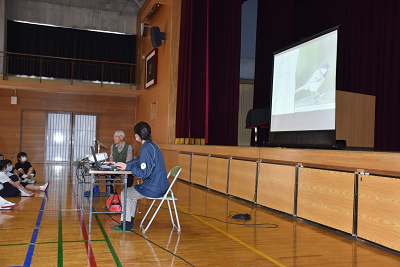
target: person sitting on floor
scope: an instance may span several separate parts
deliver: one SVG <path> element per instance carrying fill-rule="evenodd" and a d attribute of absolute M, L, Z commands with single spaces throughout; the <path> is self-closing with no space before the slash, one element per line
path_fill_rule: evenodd
<path fill-rule="evenodd" d="M 0 161 L 0 181 L 3 185 L 4 189 L 0 190 L 0 197 L 8 197 L 17 196 L 21 193 L 21 197 L 31 197 L 35 195 L 31 190 L 37 190 L 46 191 L 50 182 L 46 182 L 43 186 L 38 186 L 24 182 L 17 176 L 9 173 L 8 172 L 12 171 L 13 166 L 11 161 L 7 159 Z"/>
<path fill-rule="evenodd" d="M 0 198 L 0 210 L 11 209 L 19 204 L 16 203 L 13 203 L 8 201 L 1 197 Z M 3 188 L 3 184 L 1 182 L 0 184 L 0 190 L 4 189 Z"/>
<path fill-rule="evenodd" d="M 32 180 L 32 178 L 36 176 L 36 171 L 32 165 L 27 160 L 27 154 L 24 152 L 19 152 L 17 155 L 18 162 L 16 163 L 14 168 L 20 173 L 20 177 L 22 178 L 22 182 L 25 182 L 31 184 L 35 184 L 37 180 Z"/>

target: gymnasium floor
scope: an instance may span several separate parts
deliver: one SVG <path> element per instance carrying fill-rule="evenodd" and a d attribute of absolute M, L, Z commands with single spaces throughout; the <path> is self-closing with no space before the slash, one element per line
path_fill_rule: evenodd
<path fill-rule="evenodd" d="M 36 192 L 36 196 L 31 198 L 12 197 L 7 200 L 20 204 L 12 210 L 1 210 L 0 215 L 0 266 L 170 266 L 386 266 L 400 266 L 400 255 L 352 238 L 346 235 L 328 230 L 257 206 L 253 206 L 249 203 L 180 181 L 175 184 L 173 190 L 179 199 L 177 203 L 182 231 L 179 233 L 172 229 L 168 210 L 162 208 L 145 235 L 139 229 L 140 221 L 150 202 L 143 199 L 139 204 L 137 218 L 134 223 L 134 231 L 123 233 L 110 230 L 116 223 L 113 219 L 119 220 L 119 215 L 110 216 L 102 214 L 94 215 L 92 233 L 88 235 L 89 203 L 85 197 L 85 211 L 81 213 L 79 209 L 80 197 L 75 195 L 75 169 L 67 165 L 61 166 L 35 164 L 39 174 L 37 185 L 50 179 L 50 186 L 46 193 Z M 236 212 L 251 214 L 252 219 L 245 223 L 228 217 Z M 101 197 L 94 197 L 95 210 L 105 210 L 105 199 Z"/>

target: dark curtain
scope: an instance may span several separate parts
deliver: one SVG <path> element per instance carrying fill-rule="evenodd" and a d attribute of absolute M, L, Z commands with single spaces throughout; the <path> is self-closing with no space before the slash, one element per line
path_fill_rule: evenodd
<path fill-rule="evenodd" d="M 243 0 L 227 1 L 229 0 L 209 1 L 209 10 L 207 10 L 208 1 L 198 1 L 190 0 L 182 2 L 182 7 L 178 80 L 177 105 L 176 138 L 206 138 L 208 128 L 208 144 L 215 145 L 237 145 L 237 137 L 239 97 L 240 51 L 241 8 Z M 207 71 L 207 26 L 208 24 L 209 44 L 208 42 L 209 55 L 208 74 Z M 207 98 L 207 73 L 209 77 L 208 100 Z M 209 20 L 207 23 L 207 14 L 209 14 Z"/>
<path fill-rule="evenodd" d="M 395 0 L 334 0 L 325 1 L 309 0 L 286 2 L 287 8 L 279 1 L 274 2 L 258 1 L 258 15 L 256 53 L 254 107 L 258 108 L 269 107 L 270 103 L 272 60 L 272 53 L 290 44 L 333 27 L 339 25 L 337 69 L 337 90 L 373 95 L 376 97 L 375 136 L 375 150 L 388 151 L 400 151 L 400 128 L 397 123 L 400 112 L 400 107 L 398 103 L 400 82 L 400 54 L 399 50 L 400 44 L 400 2 Z M 272 15 L 273 10 L 279 10 L 279 14 Z M 277 45 L 265 44 L 270 41 Z M 258 25 L 266 25 L 262 28 Z"/>
<path fill-rule="evenodd" d="M 293 0 L 278 0 L 274 1 L 258 1 L 257 20 L 256 55 L 255 64 L 254 94 L 253 105 L 253 109 L 259 109 L 270 108 L 273 64 L 273 52 L 291 44 L 292 43 L 293 25 Z M 252 128 L 251 145 L 263 146 L 265 142 L 268 142 L 268 134 L 266 130 L 264 130 L 263 134 L 258 134 L 257 144 L 255 144 L 254 135 L 256 134 Z M 270 23 L 271 19 L 275 23 Z M 281 16 L 283 12 L 285 15 Z"/>
<path fill-rule="evenodd" d="M 7 47 L 9 52 L 57 57 L 84 59 L 102 61 L 128 63 L 135 63 L 136 41 L 136 35 L 125 35 L 95 32 L 90 31 L 66 28 L 44 26 L 8 21 L 7 24 Z M 91 80 L 101 80 L 101 64 L 97 63 L 92 63 L 76 60 L 74 66 L 74 74 L 71 73 L 71 61 L 60 59 L 44 59 L 42 63 L 42 76 L 58 78 L 63 78 L 70 79 L 73 74 L 74 79 Z M 9 74 L 40 75 L 40 63 L 38 57 L 20 56 L 13 56 L 10 61 Z M 117 82 L 130 83 L 130 77 L 134 77 L 133 72 L 130 76 L 130 67 L 120 64 L 104 64 L 103 74 L 104 74 L 103 80 Z"/>
<path fill-rule="evenodd" d="M 176 138 L 205 138 L 205 120 L 206 80 L 206 58 L 207 10 L 207 1 L 196 1 L 190 0 L 188 1 L 182 1 L 181 16 L 180 45 L 179 55 L 177 101 L 176 128 Z"/>
<path fill-rule="evenodd" d="M 209 113 L 209 135 L 208 144 L 213 145 L 221 145 L 238 146 L 238 120 L 239 98 L 240 66 L 241 21 L 242 0 L 211 0 L 209 12 Z"/>

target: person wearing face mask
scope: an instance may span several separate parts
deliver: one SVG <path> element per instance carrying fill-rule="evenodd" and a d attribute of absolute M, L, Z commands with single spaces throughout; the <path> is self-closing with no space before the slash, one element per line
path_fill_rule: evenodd
<path fill-rule="evenodd" d="M 145 122 L 140 122 L 134 126 L 135 140 L 141 143 L 140 155 L 136 158 L 126 163 L 119 162 L 113 164 L 122 170 L 131 171 L 132 175 L 142 179 L 143 183 L 127 188 L 126 225 L 125 230 L 130 231 L 133 226 L 133 220 L 135 213 L 137 201 L 138 200 L 145 197 L 152 197 L 157 198 L 163 196 L 169 187 L 169 184 L 163 156 L 159 147 L 151 139 L 151 127 Z M 111 228 L 114 230 L 122 232 L 123 225 L 122 223 Z M 123 194 L 121 194 L 121 203 L 124 203 Z M 123 215 L 121 215 L 121 222 L 123 219 Z"/>
<path fill-rule="evenodd" d="M 21 181 L 21 178 L 11 173 L 13 167 L 11 161 L 7 159 L 3 160 L 0 160 L 0 181 L 4 187 L 0 192 L 0 197 L 8 197 L 17 196 L 21 193 L 21 197 L 33 197 L 35 194 L 31 191 L 36 190 L 46 191 L 48 187 L 49 182 L 41 186 L 38 186 Z"/>
<path fill-rule="evenodd" d="M 34 178 L 36 174 L 36 172 L 33 166 L 27 160 L 27 154 L 24 152 L 19 152 L 17 155 L 18 162 L 16 163 L 14 168 L 20 173 L 20 177 L 22 178 L 22 182 L 25 182 L 31 184 L 35 184 L 37 180 L 32 180 L 33 176 Z"/>

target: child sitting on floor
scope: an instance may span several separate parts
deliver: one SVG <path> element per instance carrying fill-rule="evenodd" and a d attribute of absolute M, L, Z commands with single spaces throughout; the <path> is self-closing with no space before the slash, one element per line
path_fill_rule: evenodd
<path fill-rule="evenodd" d="M 31 184 L 35 184 L 37 180 L 32 180 L 32 178 L 36 176 L 36 171 L 32 165 L 27 160 L 27 154 L 24 152 L 19 152 L 17 155 L 18 162 L 16 163 L 14 168 L 20 173 L 20 178 L 22 178 L 22 182 L 25 182 Z"/>
<path fill-rule="evenodd" d="M 3 185 L 4 189 L 0 190 L 0 197 L 6 197 L 17 196 L 21 192 L 21 197 L 31 197 L 35 195 L 31 190 L 37 190 L 46 191 L 48 187 L 49 182 L 41 186 L 37 186 L 30 184 L 21 181 L 21 178 L 13 174 L 9 173 L 12 169 L 12 162 L 6 159 L 0 161 L 0 181 Z"/>

